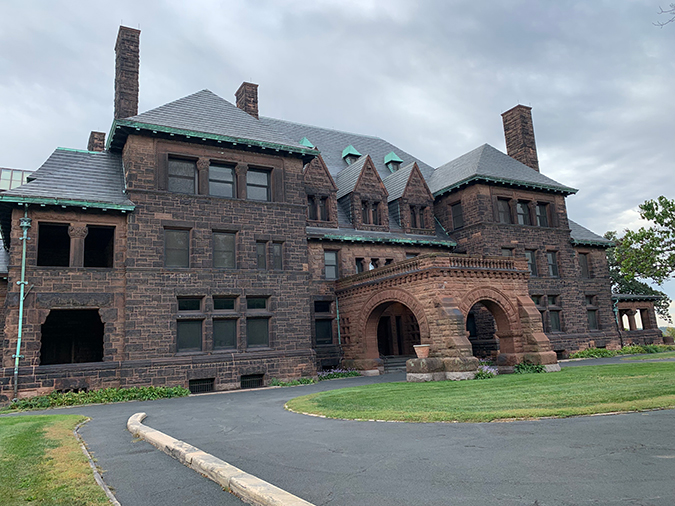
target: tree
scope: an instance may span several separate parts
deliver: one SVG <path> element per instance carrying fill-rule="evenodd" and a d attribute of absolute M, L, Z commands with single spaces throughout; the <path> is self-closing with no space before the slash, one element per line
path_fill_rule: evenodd
<path fill-rule="evenodd" d="M 669 17 L 666 21 L 657 21 L 654 25 L 662 28 L 664 26 L 670 23 L 675 22 L 675 3 L 671 3 L 668 8 L 664 10 L 662 7 L 659 7 L 659 11 L 657 14 L 661 15 L 665 14 L 667 19 Z"/>

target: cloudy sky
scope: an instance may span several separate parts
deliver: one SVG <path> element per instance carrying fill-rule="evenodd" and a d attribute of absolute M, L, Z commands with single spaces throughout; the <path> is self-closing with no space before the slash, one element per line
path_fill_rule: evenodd
<path fill-rule="evenodd" d="M 581 191 L 568 199 L 569 216 L 597 233 L 640 226 L 637 204 L 660 195 L 675 198 L 675 103 L 672 92 L 675 81 L 675 24 L 657 28 L 659 0 L 454 1 L 352 0 L 202 1 L 29 1 L 0 0 L 0 166 L 36 170 L 56 146 L 85 148 L 90 130 L 108 131 L 112 120 L 115 37 L 120 24 L 141 29 L 140 112 L 206 88 L 231 101 L 241 81 L 258 82 L 261 115 L 383 137 L 433 166 L 439 166 L 486 142 L 505 152 L 500 113 L 519 103 L 532 106 L 541 172 Z M 675 281 L 664 286 L 675 300 Z"/>

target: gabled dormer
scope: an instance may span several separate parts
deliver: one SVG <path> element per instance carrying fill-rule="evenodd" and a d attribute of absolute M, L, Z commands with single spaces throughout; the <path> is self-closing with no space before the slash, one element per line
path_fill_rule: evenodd
<path fill-rule="evenodd" d="M 388 193 L 369 155 L 363 155 L 350 165 L 337 174 L 336 178 L 338 203 L 349 216 L 351 222 L 355 229 L 377 231 L 389 231 L 388 209 L 387 204 Z"/>
<path fill-rule="evenodd" d="M 385 165 L 391 173 L 397 172 L 400 168 L 403 161 L 393 150 L 384 156 L 384 161 Z"/>
<path fill-rule="evenodd" d="M 324 161 L 321 156 L 318 156 L 304 167 L 303 178 L 303 183 L 307 199 L 307 222 L 308 226 L 337 228 L 338 224 L 337 211 L 337 185 L 330 174 Z M 303 141 L 310 142 L 305 138 L 299 142 L 306 145 Z"/>
<path fill-rule="evenodd" d="M 397 218 L 399 224 L 405 233 L 428 234 L 433 234 L 435 230 L 433 211 L 433 197 L 421 173 L 417 164 L 413 162 L 388 176 L 382 181 L 388 192 L 388 205 L 391 215 Z"/>
<path fill-rule="evenodd" d="M 357 161 L 362 155 L 355 149 L 353 145 L 350 145 L 343 149 L 342 153 L 342 157 L 345 162 L 350 165 Z"/>

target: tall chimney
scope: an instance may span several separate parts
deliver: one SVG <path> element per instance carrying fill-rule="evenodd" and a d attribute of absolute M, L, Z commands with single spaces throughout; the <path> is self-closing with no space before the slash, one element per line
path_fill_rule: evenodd
<path fill-rule="evenodd" d="M 244 81 L 235 94 L 236 100 L 236 106 L 257 119 L 259 118 L 258 111 L 258 85 Z"/>
<path fill-rule="evenodd" d="M 531 107 L 522 105 L 518 105 L 513 108 L 503 113 L 502 114 L 507 152 L 508 155 L 526 165 L 539 172 L 538 160 L 531 113 Z"/>
<path fill-rule="evenodd" d="M 103 152 L 105 149 L 105 133 L 101 132 L 91 131 L 89 139 L 87 149 L 89 151 Z"/>
<path fill-rule="evenodd" d="M 140 31 L 129 27 L 120 26 L 115 48 L 116 56 L 115 89 L 115 95 L 114 118 L 117 119 L 130 117 L 138 114 L 139 76 L 139 68 L 140 52 L 139 47 Z"/>

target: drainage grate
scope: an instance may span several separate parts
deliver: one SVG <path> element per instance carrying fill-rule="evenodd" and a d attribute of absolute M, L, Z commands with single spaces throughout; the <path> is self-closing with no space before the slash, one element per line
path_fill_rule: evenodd
<path fill-rule="evenodd" d="M 189 389 L 192 394 L 206 393 L 214 391 L 215 378 L 209 378 L 205 379 L 199 379 L 189 380 Z"/>
<path fill-rule="evenodd" d="M 264 374 L 253 374 L 249 375 L 241 375 L 241 389 L 252 388 L 258 388 L 264 386 Z"/>

